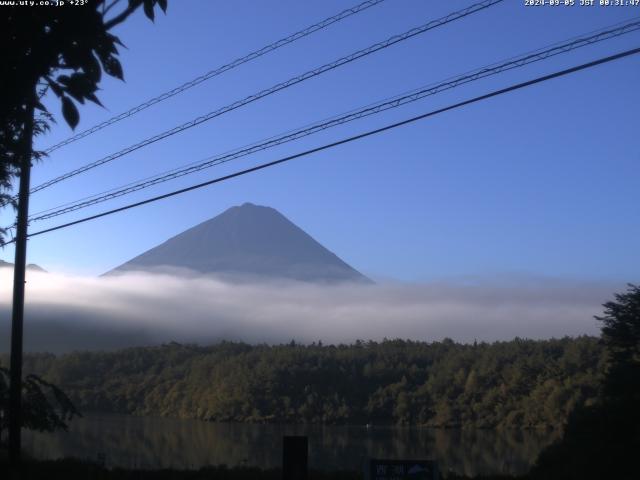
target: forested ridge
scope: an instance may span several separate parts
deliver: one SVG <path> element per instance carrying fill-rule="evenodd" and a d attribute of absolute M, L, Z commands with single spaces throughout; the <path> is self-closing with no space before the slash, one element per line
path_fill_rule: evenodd
<path fill-rule="evenodd" d="M 378 342 L 357 342 L 351 345 L 291 344 L 271 346 L 224 342 L 209 346 L 183 345 L 174 343 L 153 347 L 130 348 L 114 352 L 77 352 L 56 356 L 52 354 L 31 354 L 25 358 L 25 370 L 36 373 L 61 387 L 84 413 L 92 411 L 189 418 L 217 421 L 252 422 L 411 424 L 439 427 L 519 428 L 562 427 L 575 405 L 593 403 L 598 395 L 605 368 L 604 349 L 597 338 L 584 336 L 540 341 L 517 339 L 507 342 L 459 344 L 447 339 L 431 343 L 397 340 Z"/>

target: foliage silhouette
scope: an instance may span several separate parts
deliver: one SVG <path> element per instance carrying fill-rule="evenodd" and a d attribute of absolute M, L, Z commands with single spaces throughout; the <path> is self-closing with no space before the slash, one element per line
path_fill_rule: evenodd
<path fill-rule="evenodd" d="M 603 304 L 605 316 L 595 318 L 602 322 L 602 341 L 606 348 L 606 368 L 601 397 L 597 403 L 576 408 L 571 416 L 561 441 L 543 452 L 533 473 L 535 478 L 589 479 L 593 478 L 636 479 L 638 472 L 636 455 L 640 450 L 640 288 L 629 283 L 627 292 L 615 295 L 615 300 Z"/>
<path fill-rule="evenodd" d="M 82 104 L 87 100 L 101 105 L 96 93 L 103 73 L 120 79 L 124 78 L 123 69 L 118 59 L 118 45 L 123 45 L 119 38 L 111 33 L 112 29 L 123 22 L 142 6 L 146 16 L 153 21 L 155 5 L 166 11 L 167 0 L 94 0 L 78 6 L 4 6 L 0 21 L 0 43 L 3 48 L 3 60 L 0 64 L 0 91 L 2 99 L 0 105 L 0 206 L 12 204 L 11 185 L 13 178 L 19 175 L 20 166 L 25 154 L 27 140 L 25 131 L 31 104 L 36 110 L 33 132 L 34 136 L 46 132 L 54 118 L 40 100 L 50 91 L 60 99 L 62 116 L 73 129 L 79 124 L 80 116 L 75 102 Z M 43 152 L 32 152 L 31 161 L 43 158 Z M 0 242 L 6 234 L 6 230 L 0 230 Z"/>
<path fill-rule="evenodd" d="M 605 316 L 598 316 L 594 317 L 603 323 L 602 332 L 602 338 L 606 345 L 609 358 L 604 391 L 605 396 L 612 399 L 625 399 L 640 402 L 640 286 L 629 284 L 627 293 L 615 294 L 615 301 L 610 301 L 603 304 Z"/>
<path fill-rule="evenodd" d="M 37 375 L 31 374 L 24 379 L 22 386 L 23 403 L 22 422 L 23 428 L 44 432 L 50 432 L 58 430 L 68 430 L 67 422 L 71 421 L 74 417 L 81 416 L 79 412 L 64 392 L 56 386 L 44 380 Z M 8 417 L 10 373 L 8 369 L 0 367 L 0 442 L 4 431 L 8 428 Z"/>

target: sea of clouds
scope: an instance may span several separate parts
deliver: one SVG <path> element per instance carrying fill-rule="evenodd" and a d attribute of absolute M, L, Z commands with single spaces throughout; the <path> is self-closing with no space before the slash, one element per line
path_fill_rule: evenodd
<path fill-rule="evenodd" d="M 592 317 L 602 312 L 601 304 L 611 298 L 614 292 L 624 290 L 624 284 L 592 283 L 538 278 L 506 277 L 499 279 L 464 279 L 419 284 L 381 283 L 374 285 L 320 285 L 298 282 L 234 282 L 196 275 L 182 276 L 163 273 L 130 273 L 116 276 L 94 277 L 28 272 L 25 314 L 25 350 L 61 352 L 72 350 L 106 349 L 163 343 L 171 341 L 205 344 L 223 339 L 273 343 L 288 342 L 293 339 L 298 342 L 349 343 L 355 340 L 394 338 L 435 341 L 448 337 L 461 342 L 507 340 L 519 337 L 536 339 L 599 333 L 599 323 Z M 12 269 L 4 268 L 0 270 L 0 351 L 8 352 L 12 277 Z"/>

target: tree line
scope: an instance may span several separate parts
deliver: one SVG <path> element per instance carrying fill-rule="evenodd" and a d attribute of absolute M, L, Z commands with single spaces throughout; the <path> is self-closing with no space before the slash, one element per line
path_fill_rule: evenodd
<path fill-rule="evenodd" d="M 96 412 L 193 418 L 211 421 L 264 423 L 269 422 L 341 424 L 391 424 L 439 427 L 513 428 L 562 428 L 575 406 L 593 404 L 597 400 L 606 366 L 604 348 L 598 338 L 584 336 L 539 341 L 519 339 L 505 342 L 461 344 L 448 339 L 431 343 L 406 340 L 358 341 L 349 345 L 296 344 L 258 345 L 224 341 L 210 346 L 185 345 L 174 343 L 159 346 L 131 348 L 112 352 L 75 352 L 57 356 L 52 354 L 33 354 L 25 357 L 25 369 L 59 386 L 82 412 Z"/>

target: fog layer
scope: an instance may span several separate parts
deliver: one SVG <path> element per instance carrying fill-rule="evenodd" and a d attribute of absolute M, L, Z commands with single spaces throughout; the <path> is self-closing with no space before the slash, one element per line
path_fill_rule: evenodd
<path fill-rule="evenodd" d="M 601 304 L 612 297 L 613 292 L 622 290 L 625 285 L 586 283 L 541 279 L 517 279 L 458 281 L 418 284 L 338 285 L 316 285 L 302 282 L 238 283 L 207 277 L 132 272 L 120 276 L 99 278 L 28 272 L 25 318 L 25 350 L 30 351 L 48 351 L 57 352 L 81 349 L 105 349 L 162 343 L 172 341 L 204 344 L 223 339 L 273 343 L 287 342 L 293 339 L 298 342 L 346 343 L 359 339 L 397 338 L 434 341 L 448 337 L 461 342 L 507 340 L 517 336 L 534 339 L 599 333 L 599 324 L 592 316 L 602 312 Z M 4 268 L 0 270 L 0 351 L 8 352 L 12 270 Z"/>

